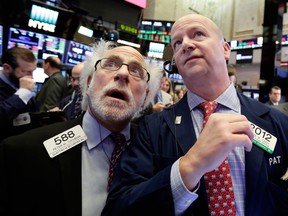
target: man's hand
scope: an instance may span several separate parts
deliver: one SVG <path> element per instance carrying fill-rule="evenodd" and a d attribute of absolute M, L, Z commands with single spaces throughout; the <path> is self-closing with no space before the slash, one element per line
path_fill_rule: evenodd
<path fill-rule="evenodd" d="M 23 76 L 25 77 L 21 77 L 19 80 L 19 87 L 22 88 L 27 89 L 31 91 L 32 91 L 35 86 L 35 82 L 32 77 L 33 76 Z"/>
<path fill-rule="evenodd" d="M 196 142 L 185 155 L 181 158 L 179 166 L 181 176 L 185 185 L 186 185 L 188 189 L 193 189 L 204 174 L 217 168 L 234 148 L 238 146 L 240 147 L 244 147 L 246 151 L 251 151 L 252 148 L 253 132 L 249 122 L 244 115 L 234 114 L 213 113 L 209 118 L 204 129 L 203 129 Z"/>

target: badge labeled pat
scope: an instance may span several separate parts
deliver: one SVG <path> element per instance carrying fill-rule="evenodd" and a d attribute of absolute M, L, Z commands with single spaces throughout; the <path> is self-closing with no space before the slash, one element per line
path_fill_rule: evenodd
<path fill-rule="evenodd" d="M 277 139 L 277 138 L 268 132 L 263 129 L 259 127 L 253 123 L 250 122 L 251 125 L 253 130 L 254 135 L 253 142 L 254 144 L 271 154 L 272 154 L 276 145 Z"/>
<path fill-rule="evenodd" d="M 82 143 L 83 141 L 87 140 L 87 137 L 80 125 L 78 125 L 65 131 L 43 142 L 44 145 L 50 157 L 52 158 L 62 153 L 78 144 Z"/>

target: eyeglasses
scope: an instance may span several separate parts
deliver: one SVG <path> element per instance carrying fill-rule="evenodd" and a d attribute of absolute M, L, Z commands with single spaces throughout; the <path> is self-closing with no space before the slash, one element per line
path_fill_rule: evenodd
<path fill-rule="evenodd" d="M 137 63 L 126 64 L 122 62 L 122 61 L 118 59 L 108 58 L 104 58 L 99 60 L 98 60 L 95 65 L 95 70 L 97 70 L 97 65 L 100 64 L 101 68 L 107 70 L 111 71 L 115 71 L 119 70 L 122 66 L 122 65 L 126 65 L 128 69 L 129 74 L 134 77 L 142 79 L 146 79 L 146 82 L 148 82 L 150 78 L 150 75 L 148 71 Z"/>

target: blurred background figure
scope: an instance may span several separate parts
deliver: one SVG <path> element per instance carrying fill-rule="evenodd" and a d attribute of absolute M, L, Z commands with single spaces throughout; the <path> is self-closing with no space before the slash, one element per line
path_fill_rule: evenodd
<path fill-rule="evenodd" d="M 70 84 L 73 89 L 73 92 L 62 100 L 61 101 L 59 107 L 64 113 L 65 114 L 65 118 L 68 120 L 76 118 L 82 114 L 81 104 L 82 98 L 82 96 L 80 86 L 80 78 L 82 71 L 84 67 L 84 62 L 81 63 L 77 65 L 75 65 L 72 69 L 70 83 Z"/>
<path fill-rule="evenodd" d="M 38 109 L 35 99 L 33 96 L 33 90 L 35 86 L 35 83 L 32 77 L 32 72 L 36 69 L 37 61 L 33 53 L 29 49 L 19 48 L 15 47 L 7 50 L 2 56 L 1 60 L 2 62 L 3 69 L 0 73 L 0 141 L 7 137 L 21 133 L 32 128 L 37 127 L 31 122 L 30 112 L 36 112 Z"/>
<path fill-rule="evenodd" d="M 279 103 L 281 99 L 281 88 L 278 86 L 274 86 L 270 89 L 269 94 L 269 99 L 266 103 L 266 104 L 271 105 L 279 105 Z"/>
<path fill-rule="evenodd" d="M 173 104 L 174 90 L 171 80 L 167 77 L 164 76 L 161 81 L 161 90 L 162 90 L 171 95 L 171 100 Z"/>
<path fill-rule="evenodd" d="M 183 99 L 183 97 L 185 93 L 183 88 L 179 88 L 181 89 L 177 89 L 175 92 L 174 103 L 178 102 L 182 97 Z"/>
<path fill-rule="evenodd" d="M 68 87 L 67 88 L 67 83 L 66 79 L 62 76 L 61 72 L 62 64 L 61 60 L 58 57 L 50 56 L 49 57 L 45 59 L 43 63 L 43 67 L 44 71 L 49 77 L 45 79 L 45 81 L 39 92 L 37 93 L 36 98 L 37 101 L 40 105 L 40 111 L 43 112 L 49 111 L 51 109 L 55 107 L 58 107 L 61 100 L 66 96 Z"/>
<path fill-rule="evenodd" d="M 171 94 L 167 93 L 171 90 L 170 85 L 167 77 L 162 77 L 158 92 L 157 92 L 155 97 L 154 100 L 153 108 L 153 112 L 159 112 L 163 110 L 165 108 L 167 108 L 173 104 L 173 100 Z"/>
<path fill-rule="evenodd" d="M 237 73 L 236 68 L 232 65 L 228 64 L 227 66 L 229 78 L 231 83 L 233 83 L 235 87 L 238 92 L 242 92 L 242 89 L 241 84 L 240 86 L 237 82 Z"/>

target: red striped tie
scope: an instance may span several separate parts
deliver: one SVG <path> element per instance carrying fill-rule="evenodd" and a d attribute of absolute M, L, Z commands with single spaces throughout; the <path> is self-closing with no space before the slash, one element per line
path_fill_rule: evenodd
<path fill-rule="evenodd" d="M 207 195 L 209 207 L 209 211 L 211 215 L 226 215 L 236 215 L 236 208 L 234 195 L 231 175 L 227 157 L 218 168 L 204 175 L 204 178 Z M 203 129 L 206 124 L 210 115 L 215 111 L 218 106 L 218 103 L 214 101 L 212 102 L 207 101 L 200 104 L 198 107 L 203 110 L 204 118 L 203 125 Z"/>

